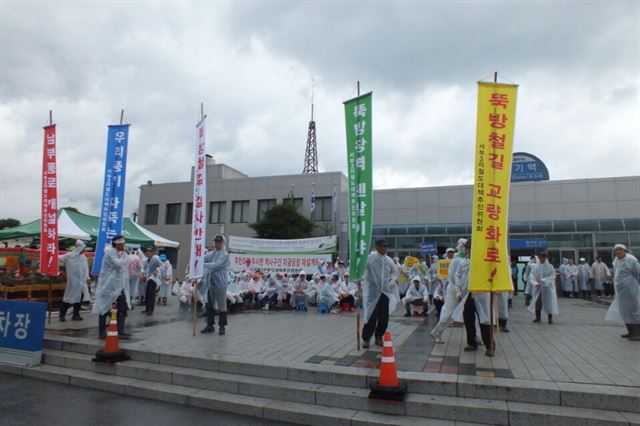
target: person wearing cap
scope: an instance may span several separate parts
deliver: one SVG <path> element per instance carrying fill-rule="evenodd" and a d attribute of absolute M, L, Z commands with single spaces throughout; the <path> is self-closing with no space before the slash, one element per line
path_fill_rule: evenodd
<path fill-rule="evenodd" d="M 574 298 L 578 298 L 579 291 L 578 278 L 578 273 L 579 273 L 577 265 L 575 265 L 574 259 L 568 259 L 568 264 L 567 268 L 568 280 L 567 287 L 569 292 L 572 293 Z"/>
<path fill-rule="evenodd" d="M 346 268 L 343 260 L 338 259 L 336 263 L 335 269 L 335 273 L 337 273 L 339 277 L 340 280 L 343 280 L 344 275 L 346 271 Z"/>
<path fill-rule="evenodd" d="M 412 314 L 412 307 L 415 305 L 423 306 L 423 315 L 426 316 L 427 312 L 426 306 L 429 302 L 429 293 L 426 287 L 421 282 L 421 277 L 416 275 L 411 279 L 411 284 L 407 290 L 405 297 L 402 298 L 402 303 L 405 307 L 406 312 L 404 317 L 410 317 Z"/>
<path fill-rule="evenodd" d="M 159 297 L 157 301 L 158 305 L 167 305 L 168 296 L 170 289 L 171 284 L 173 277 L 173 268 L 165 253 L 158 255 L 162 265 L 160 269 L 160 280 Z"/>
<path fill-rule="evenodd" d="M 292 283 L 289 278 L 287 274 L 283 274 L 280 278 L 277 283 L 277 297 L 278 307 L 281 308 L 287 309 L 290 305 L 292 289 L 291 287 Z"/>
<path fill-rule="evenodd" d="M 296 307 L 302 305 L 306 311 L 307 309 L 307 293 L 308 283 L 306 279 L 306 275 L 305 271 L 300 271 L 297 277 L 292 286 L 291 306 Z"/>
<path fill-rule="evenodd" d="M 74 250 L 66 254 L 60 256 L 59 259 L 64 262 L 66 274 L 66 284 L 63 299 L 60 305 L 60 311 L 59 318 L 61 322 L 65 321 L 66 312 L 70 306 L 73 306 L 73 313 L 72 320 L 77 321 L 81 321 L 80 310 L 83 297 L 83 290 L 89 280 L 89 271 L 87 258 L 83 253 L 86 245 L 83 241 L 77 240 L 74 247 Z"/>
<path fill-rule="evenodd" d="M 382 338 L 388 327 L 389 316 L 395 309 L 400 298 L 396 280 L 398 276 L 398 270 L 392 259 L 387 255 L 388 249 L 388 243 L 384 240 L 376 240 L 375 245 L 375 250 L 369 254 L 365 270 L 364 282 L 362 287 L 363 295 L 364 324 L 362 332 L 363 345 L 365 349 L 369 347 L 371 337 L 375 337 L 375 345 L 383 346 Z"/>
<path fill-rule="evenodd" d="M 354 281 L 350 281 L 350 276 L 348 270 L 344 276 L 344 281 L 347 287 L 347 291 L 353 298 L 353 307 L 362 307 L 362 296 L 361 281 L 359 280 Z"/>
<path fill-rule="evenodd" d="M 130 300 L 128 284 L 128 255 L 126 251 L 125 239 L 121 236 L 117 236 L 112 239 L 112 246 L 105 248 L 98 280 L 93 308 L 93 313 L 99 314 L 99 337 L 103 340 L 106 336 L 107 319 L 109 318 L 113 303 L 117 303 L 117 325 L 118 333 L 121 338 L 127 338 L 131 335 L 125 332 L 125 320 L 128 306 L 130 306 Z"/>
<path fill-rule="evenodd" d="M 593 279 L 594 287 L 597 296 L 600 297 L 605 287 L 605 283 L 610 279 L 611 274 L 608 267 L 602 260 L 602 256 L 597 256 L 596 261 L 592 264 L 591 269 L 591 275 Z"/>
<path fill-rule="evenodd" d="M 561 285 L 562 297 L 569 297 L 572 290 L 572 285 L 570 282 L 570 274 L 568 270 L 569 262 L 567 258 L 563 258 L 558 270 Z"/>
<path fill-rule="evenodd" d="M 149 246 L 144 249 L 145 258 L 143 264 L 143 269 L 142 278 L 145 282 L 145 309 L 142 313 L 151 316 L 155 309 L 155 304 L 156 302 L 155 297 L 158 289 L 161 283 L 161 269 L 163 264 L 159 257 L 155 253 L 154 247 Z"/>
<path fill-rule="evenodd" d="M 453 257 L 449 266 L 445 282 L 444 295 L 444 303 L 440 311 L 439 321 L 430 334 L 437 343 L 444 343 L 442 335 L 449 324 L 453 322 L 453 314 L 457 307 L 459 302 L 456 297 L 455 276 L 458 267 L 460 263 L 465 257 L 465 246 L 468 239 L 462 238 L 458 240 L 456 247 L 457 253 Z M 447 257 L 451 256 L 451 251 L 447 248 Z"/>
<path fill-rule="evenodd" d="M 232 275 L 228 275 L 226 280 L 227 284 L 226 294 L 226 298 L 229 308 L 233 311 L 245 302 L 240 294 L 239 278 Z"/>
<path fill-rule="evenodd" d="M 331 313 L 336 314 L 339 312 L 339 306 L 338 308 L 339 299 L 330 280 L 333 278 L 327 274 L 321 277 L 321 283 L 318 292 L 318 305 L 325 305 L 330 308 Z"/>
<path fill-rule="evenodd" d="M 283 278 L 283 274 L 281 272 L 277 272 L 275 275 L 271 275 L 264 285 L 265 291 L 258 295 L 258 299 L 263 310 L 267 311 L 272 309 L 276 306 L 277 300 L 277 292 L 278 284 L 279 280 Z"/>
<path fill-rule="evenodd" d="M 334 290 L 338 296 L 339 300 L 339 306 L 341 312 L 347 310 L 352 311 L 355 303 L 355 299 L 349 292 L 347 284 L 343 280 L 337 273 L 332 276 L 332 285 Z"/>
<path fill-rule="evenodd" d="M 225 335 L 227 323 L 227 306 L 226 304 L 227 280 L 229 264 L 229 256 L 224 248 L 225 244 L 225 240 L 223 236 L 219 234 L 214 237 L 214 249 L 205 256 L 204 261 L 204 268 L 207 279 L 207 295 L 206 310 L 207 314 L 206 327 L 200 332 L 204 334 L 215 332 L 215 309 L 217 306 L 217 311 L 219 315 L 219 335 Z"/>
<path fill-rule="evenodd" d="M 556 291 L 556 273 L 554 267 L 547 261 L 547 253 L 543 250 L 538 253 L 538 259 L 536 263 L 532 268 L 529 278 L 532 291 L 532 298 L 528 308 L 529 312 L 535 312 L 536 317 L 533 323 L 540 323 L 542 309 L 548 314 L 548 320 L 549 324 L 553 324 L 553 315 L 558 315 L 558 307 Z"/>
<path fill-rule="evenodd" d="M 628 248 L 622 244 L 616 244 L 613 249 L 614 259 L 613 263 L 614 273 L 613 278 L 615 293 L 614 299 L 604 319 L 608 321 L 619 321 L 624 323 L 627 329 L 627 333 L 620 336 L 636 342 L 640 342 L 640 264 L 636 257 L 628 253 Z"/>
<path fill-rule="evenodd" d="M 577 278 L 580 291 L 583 299 L 591 299 L 591 291 L 589 287 L 589 280 L 591 277 L 591 268 L 586 262 L 586 258 L 580 258 L 578 268 L 578 276 Z"/>
<path fill-rule="evenodd" d="M 245 297 L 245 301 L 247 302 L 249 307 L 254 309 L 258 309 L 262 307 L 260 296 L 265 291 L 262 277 L 258 274 L 254 274 L 252 278 L 248 283 L 248 290 Z M 245 273 L 243 276 L 243 280 L 249 279 L 249 275 Z M 271 278 L 265 274 L 267 281 Z"/>
<path fill-rule="evenodd" d="M 306 293 L 307 297 L 307 304 L 311 306 L 317 306 L 317 299 L 320 283 L 320 274 L 316 273 L 312 276 L 312 280 L 308 284 Z"/>
<path fill-rule="evenodd" d="M 131 301 L 133 306 L 135 300 L 140 298 L 145 293 L 139 293 L 141 272 L 142 272 L 143 266 L 142 253 L 138 250 L 129 254 L 129 263 L 128 267 L 129 277 L 129 289 Z"/>

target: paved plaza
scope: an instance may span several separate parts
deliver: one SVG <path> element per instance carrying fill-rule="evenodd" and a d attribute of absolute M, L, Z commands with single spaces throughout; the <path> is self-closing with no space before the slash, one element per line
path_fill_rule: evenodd
<path fill-rule="evenodd" d="M 495 358 L 486 357 L 483 350 L 464 352 L 464 328 L 459 324 L 449 327 L 443 337 L 446 344 L 435 344 L 428 333 L 435 324 L 435 316 L 405 318 L 399 308 L 392 316 L 389 327 L 392 334 L 398 369 L 402 371 L 421 371 L 430 373 L 468 375 L 532 380 L 632 386 L 640 386 L 640 345 L 619 337 L 624 330 L 621 325 L 604 321 L 607 305 L 578 299 L 559 299 L 560 313 L 552 324 L 532 324 L 532 315 L 525 309 L 522 296 L 517 296 L 510 311 L 509 333 L 500 332 L 496 334 L 497 349 Z M 314 307 L 308 312 L 284 311 L 245 311 L 230 315 L 226 336 L 199 334 L 204 320 L 198 319 L 196 337 L 192 336 L 190 317 L 177 313 L 176 300 L 172 297 L 169 306 L 157 307 L 153 318 L 142 315 L 139 307 L 130 312 L 128 326 L 133 335 L 131 339 L 122 342 L 122 347 L 174 354 L 206 357 L 211 354 L 236 357 L 253 360 L 257 363 L 271 361 L 375 368 L 378 364 L 380 350 L 374 346 L 367 350 L 355 350 L 355 314 L 320 315 Z M 93 342 L 97 339 L 96 317 L 84 312 L 85 321 L 60 323 L 54 316 L 47 332 L 54 335 L 63 335 Z"/>

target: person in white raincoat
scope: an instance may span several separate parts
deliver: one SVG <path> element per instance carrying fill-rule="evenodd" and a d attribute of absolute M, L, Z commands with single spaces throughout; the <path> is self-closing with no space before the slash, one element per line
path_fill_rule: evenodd
<path fill-rule="evenodd" d="M 421 305 L 423 308 L 423 315 L 427 316 L 427 308 L 429 301 L 429 294 L 428 289 L 420 282 L 422 281 L 420 276 L 416 275 L 411 279 L 411 284 L 407 290 L 405 297 L 402 298 L 402 303 L 405 307 L 406 312 L 404 316 L 409 317 L 412 315 L 412 305 Z"/>
<path fill-rule="evenodd" d="M 308 283 L 306 279 L 306 275 L 305 271 L 300 271 L 297 278 L 294 282 L 292 286 L 292 290 L 291 305 L 296 308 L 299 305 L 303 305 L 305 310 L 307 310 L 306 303 L 307 305 L 307 293 Z"/>
<path fill-rule="evenodd" d="M 396 282 L 398 271 L 392 259 L 387 256 L 388 244 L 385 240 L 377 240 L 375 244 L 376 250 L 370 253 L 366 265 L 363 288 L 363 306 L 365 323 L 362 331 L 363 347 L 368 349 L 371 337 L 375 335 L 375 345 L 383 346 L 382 338 L 387 329 L 389 316 L 395 309 L 400 297 Z"/>
<path fill-rule="evenodd" d="M 93 307 L 93 313 L 99 314 L 99 337 L 103 340 L 106 336 L 106 330 L 107 318 L 109 317 L 113 303 L 117 303 L 117 323 L 118 333 L 120 338 L 127 338 L 131 335 L 125 332 L 124 328 L 127 309 L 130 305 L 130 299 L 128 283 L 128 255 L 125 249 L 125 239 L 121 236 L 115 236 L 112 241 L 112 246 L 105 248 L 96 290 L 95 301 Z"/>
<path fill-rule="evenodd" d="M 610 279 L 611 274 L 608 267 L 602 260 L 602 256 L 597 256 L 596 261 L 592 264 L 591 268 L 591 272 L 594 283 L 594 289 L 598 297 L 602 295 L 602 291 L 604 290 L 604 284 Z"/>
<path fill-rule="evenodd" d="M 457 268 L 454 281 L 456 290 L 456 297 L 460 302 L 456 308 L 453 316 L 454 320 L 458 322 L 462 319 L 465 325 L 467 344 L 463 351 L 476 351 L 478 346 L 476 335 L 476 316 L 480 324 L 481 337 L 486 349 L 485 356 L 493 356 L 493 350 L 489 346 L 490 336 L 489 313 L 489 293 L 472 293 L 469 291 L 470 277 L 470 266 L 471 240 L 468 239 L 465 245 L 465 249 L 466 255 Z"/>
<path fill-rule="evenodd" d="M 586 262 L 586 258 L 580 258 L 578 268 L 578 282 L 580 291 L 583 299 L 591 298 L 591 291 L 589 287 L 589 280 L 591 276 L 591 268 Z"/>
<path fill-rule="evenodd" d="M 152 315 L 155 309 L 155 295 L 161 283 L 161 276 L 162 262 L 159 257 L 160 256 L 155 255 L 155 247 L 146 247 L 144 251 L 146 257 L 143 263 L 143 268 L 142 277 L 146 283 L 145 304 L 145 309 L 142 313 L 149 315 Z"/>
<path fill-rule="evenodd" d="M 525 284 L 525 306 L 529 306 L 531 299 L 533 291 L 531 282 L 529 281 L 529 277 L 532 269 L 536 263 L 536 257 L 532 255 L 523 272 L 522 277 Z"/>
<path fill-rule="evenodd" d="M 173 278 L 173 268 L 165 253 L 159 255 L 159 258 L 162 263 L 160 270 L 160 288 L 158 302 L 157 300 L 159 306 L 161 304 L 166 306 L 168 297 L 170 290 L 171 285 Z"/>
<path fill-rule="evenodd" d="M 627 247 L 621 244 L 617 244 L 614 248 L 614 281 L 615 297 L 605 317 L 606 321 L 619 321 L 625 323 L 628 332 L 620 337 L 627 338 L 631 341 L 640 341 L 640 264 L 634 256 L 628 253 Z"/>
<path fill-rule="evenodd" d="M 73 313 L 72 320 L 77 321 L 81 321 L 80 310 L 85 288 L 89 279 L 88 259 L 82 253 L 86 245 L 82 240 L 76 240 L 74 251 L 60 256 L 60 260 L 64 262 L 66 273 L 66 285 L 62 302 L 60 306 L 60 321 L 66 321 L 65 317 L 69 306 L 73 305 Z"/>
<path fill-rule="evenodd" d="M 216 307 L 219 315 L 219 335 L 225 335 L 227 322 L 227 310 L 226 301 L 227 283 L 229 263 L 229 254 L 224 250 L 225 240 L 224 236 L 217 234 L 214 239 L 214 244 L 215 248 L 206 255 L 204 259 L 204 269 L 206 281 L 207 297 L 206 310 L 207 314 L 206 327 L 200 331 L 204 334 L 215 332 L 215 312 L 214 308 Z"/>
<path fill-rule="evenodd" d="M 139 292 L 140 274 L 142 270 L 143 266 L 143 262 L 141 257 L 141 253 L 138 251 L 135 253 L 131 253 L 129 256 L 128 273 L 129 271 L 129 288 L 130 296 L 132 304 L 136 298 L 140 296 Z"/>
<path fill-rule="evenodd" d="M 448 270 L 446 282 L 446 287 L 444 290 L 444 304 L 440 312 L 440 317 L 438 323 L 430 333 L 437 343 L 445 343 L 442 339 L 442 334 L 446 328 L 453 320 L 453 314 L 459 303 L 459 302 L 456 296 L 455 277 L 459 264 L 465 257 L 465 245 L 468 241 L 463 238 L 458 240 L 456 247 L 457 253 L 451 260 Z M 449 256 L 450 251 L 447 251 L 447 255 Z"/>
<path fill-rule="evenodd" d="M 532 299 L 528 309 L 531 312 L 535 312 L 536 317 L 533 322 L 537 323 L 541 322 L 541 311 L 544 310 L 548 315 L 548 320 L 549 324 L 553 324 L 553 315 L 558 315 L 558 305 L 556 291 L 556 273 L 554 267 L 548 262 L 546 250 L 538 253 L 538 261 L 532 269 L 528 279 L 532 287 Z"/>
<path fill-rule="evenodd" d="M 568 297 L 572 291 L 572 286 L 569 279 L 570 275 L 568 271 L 568 259 L 563 258 L 561 264 L 558 269 L 560 279 L 562 295 L 564 297 Z"/>
<path fill-rule="evenodd" d="M 573 293 L 574 298 L 578 297 L 579 290 L 578 281 L 578 268 L 575 264 L 573 259 L 569 259 L 567 267 L 566 272 L 568 278 L 566 284 L 569 293 Z"/>

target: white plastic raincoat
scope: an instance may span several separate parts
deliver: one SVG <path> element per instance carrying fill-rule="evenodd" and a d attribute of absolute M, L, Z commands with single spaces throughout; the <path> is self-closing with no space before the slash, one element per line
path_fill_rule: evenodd
<path fill-rule="evenodd" d="M 96 291 L 95 302 L 93 308 L 93 313 L 97 313 L 103 315 L 111 310 L 112 305 L 122 293 L 124 291 L 127 303 L 130 309 L 130 298 L 128 282 L 128 255 L 126 251 L 119 252 L 115 247 L 108 247 L 105 249 Z"/>
<path fill-rule="evenodd" d="M 86 245 L 82 240 L 77 240 L 74 251 L 60 256 L 60 260 L 64 262 L 66 271 L 67 280 L 63 298 L 63 302 L 70 304 L 80 303 L 84 292 L 84 288 L 87 288 L 87 281 L 89 277 L 88 260 L 82 253 Z"/>
<path fill-rule="evenodd" d="M 556 290 L 556 273 L 554 267 L 546 259 L 544 263 L 537 262 L 533 268 L 528 279 L 531 283 L 532 289 L 532 299 L 527 310 L 531 312 L 535 312 L 535 308 L 538 298 L 541 297 L 541 304 L 542 310 L 549 314 L 555 315 L 559 314 Z"/>
<path fill-rule="evenodd" d="M 363 287 L 363 299 L 364 323 L 368 322 L 382 293 L 389 299 L 389 316 L 395 310 L 400 298 L 399 291 L 396 281 L 398 275 L 398 271 L 392 259 L 386 255 L 381 255 L 377 251 L 373 251 L 369 255 L 366 266 Z"/>
<path fill-rule="evenodd" d="M 591 275 L 591 268 L 588 264 L 584 263 L 580 263 L 578 266 L 578 282 L 580 291 L 585 291 L 589 290 L 588 282 Z"/>
<path fill-rule="evenodd" d="M 632 255 L 626 254 L 623 259 L 616 258 L 613 263 L 614 269 L 614 281 L 615 297 L 605 317 L 606 321 L 619 321 L 628 324 L 640 325 L 640 264 L 636 258 Z"/>
<path fill-rule="evenodd" d="M 463 298 L 457 306 L 454 312 L 453 317 L 454 321 L 459 322 L 463 322 L 463 318 L 464 306 L 469 295 L 470 269 L 470 259 L 466 256 L 459 264 L 455 273 L 455 282 L 456 290 L 462 294 Z M 480 324 L 489 324 L 489 293 L 473 293 L 473 298 L 477 314 Z"/>
<path fill-rule="evenodd" d="M 611 274 L 608 267 L 604 262 L 599 262 L 597 261 L 592 264 L 591 270 L 592 276 L 594 280 L 594 289 L 602 291 L 604 288 L 604 283 L 610 278 Z"/>

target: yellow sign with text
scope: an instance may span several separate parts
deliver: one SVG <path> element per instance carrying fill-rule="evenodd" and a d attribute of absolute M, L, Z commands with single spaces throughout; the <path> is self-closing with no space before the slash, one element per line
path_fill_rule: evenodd
<path fill-rule="evenodd" d="M 509 261 L 508 242 L 508 213 L 509 197 L 517 91 L 518 85 L 478 82 L 478 102 L 475 165 L 474 196 L 472 230 L 471 274 L 469 292 L 492 292 L 513 291 Z"/>
<path fill-rule="evenodd" d="M 438 266 L 438 278 L 443 279 L 447 279 L 448 277 L 448 271 L 451 261 L 450 259 L 444 259 L 439 261 Z"/>

